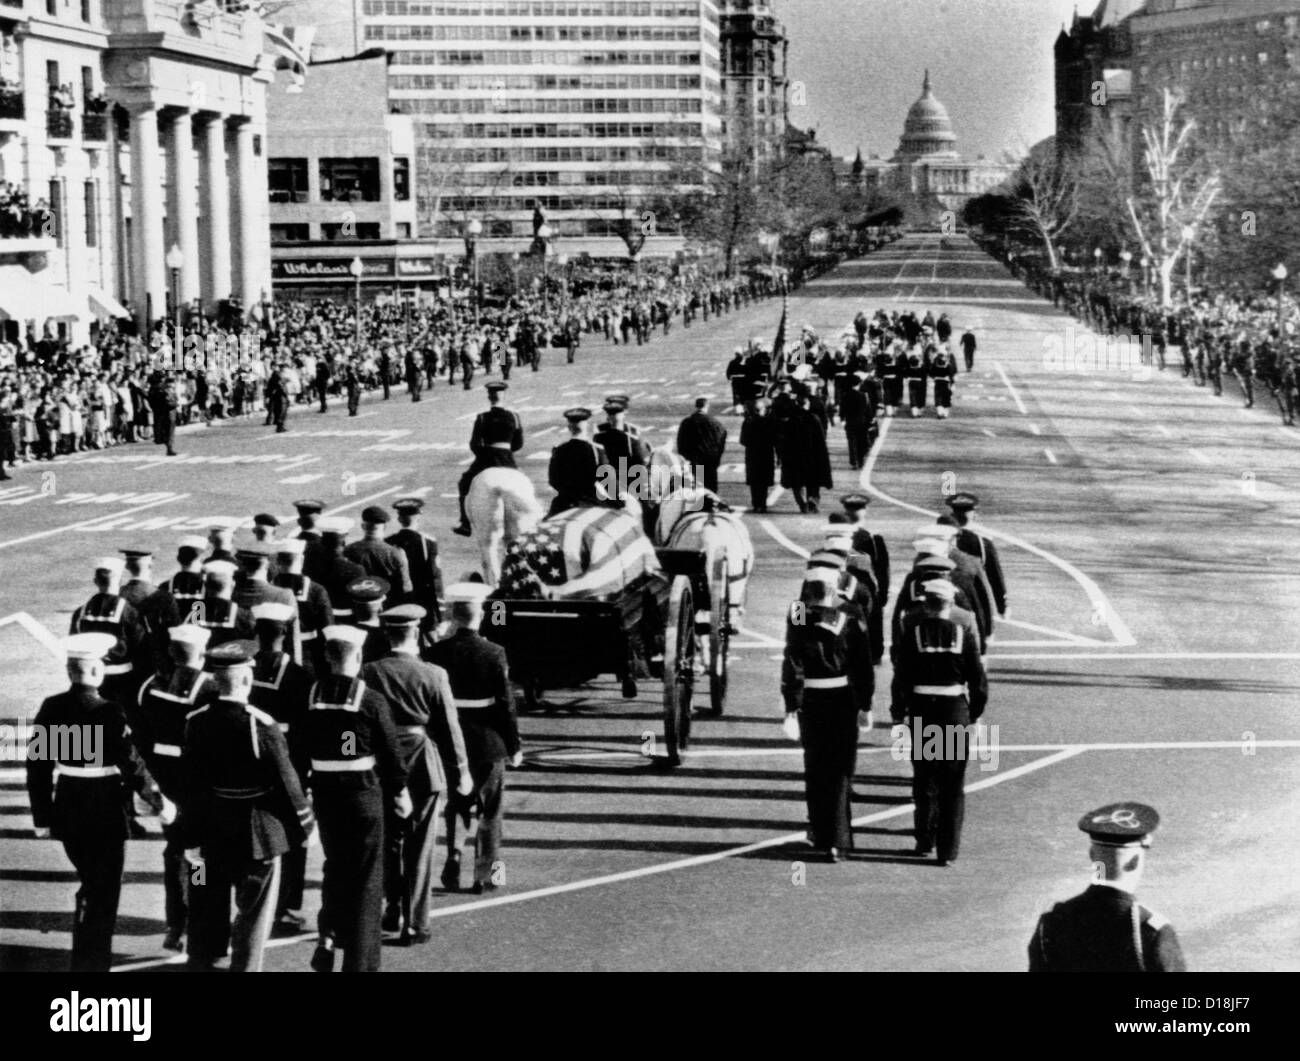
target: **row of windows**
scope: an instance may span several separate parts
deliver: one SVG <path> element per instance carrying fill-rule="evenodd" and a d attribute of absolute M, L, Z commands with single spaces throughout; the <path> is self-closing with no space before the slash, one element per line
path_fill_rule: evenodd
<path fill-rule="evenodd" d="M 453 164 L 532 163 L 579 162 L 594 163 L 670 161 L 686 160 L 703 164 L 705 150 L 656 144 L 632 146 L 585 145 L 579 146 L 506 147 L 486 146 L 462 148 L 446 148 L 435 153 L 422 152 L 422 162 L 436 166 Z"/>
<path fill-rule="evenodd" d="M 531 211 L 539 207 L 546 211 L 594 211 L 598 210 L 627 211 L 629 216 L 639 215 L 640 211 L 637 204 L 629 202 L 627 198 L 616 195 L 593 195 L 588 197 L 541 195 L 516 198 L 501 196 L 445 196 L 441 201 L 442 211 L 447 214 L 465 214 L 477 216 L 497 211 Z"/>
<path fill-rule="evenodd" d="M 558 238 L 607 237 L 615 238 L 619 236 L 620 220 L 616 218 L 552 218 L 547 219 Z M 527 238 L 533 235 L 531 219 L 510 220 L 497 218 L 484 220 L 485 235 L 489 238 Z M 436 238 L 461 238 L 463 231 L 462 221 L 453 219 L 441 221 L 434 225 L 431 235 Z M 656 235 L 674 235 L 678 230 L 670 222 L 660 223 L 657 218 Z"/>
<path fill-rule="evenodd" d="M 698 123 L 682 123 L 596 122 L 592 123 L 517 124 L 499 123 L 472 123 L 461 125 L 425 124 L 425 135 L 432 139 L 533 139 L 570 138 L 593 139 L 628 138 L 638 139 L 661 138 L 702 138 L 704 128 Z"/>
<path fill-rule="evenodd" d="M 594 90 L 601 91 L 646 90 L 692 91 L 700 89 L 703 80 L 698 74 L 650 74 L 515 75 L 474 75 L 390 74 L 389 85 L 392 90 L 434 90 L 455 92 L 494 91 Z"/>
<path fill-rule="evenodd" d="M 716 71 L 720 68 L 716 57 L 706 53 L 697 52 L 651 51 L 642 52 L 604 51 L 596 52 L 529 50 L 468 50 L 440 51 L 422 53 L 429 58 L 420 61 L 419 65 L 450 66 L 507 66 L 530 65 L 575 66 L 641 65 L 650 66 L 703 66 Z M 366 31 L 388 29 L 405 29 L 405 27 L 368 27 Z M 385 39 L 419 39 L 393 36 Z"/>
<path fill-rule="evenodd" d="M 439 98 L 392 100 L 393 106 L 403 113 L 418 114 L 466 115 L 495 113 L 500 114 L 697 114 L 702 110 L 701 99 L 659 98 L 615 98 L 487 99 Z"/>
<path fill-rule="evenodd" d="M 552 41 L 575 42 L 598 41 L 695 41 L 700 39 L 702 30 L 694 26 L 534 26 L 386 24 L 371 24 L 366 27 L 367 39 L 399 39 L 449 41 Z"/>
<path fill-rule="evenodd" d="M 364 0 L 363 13 L 369 16 L 389 16 L 534 18 L 543 17 L 576 18 L 582 17 L 663 18 L 717 18 L 712 3 L 686 2 L 647 2 L 643 0 L 586 0 L 582 2 L 567 2 L 563 0 L 513 0 L 509 2 L 453 3 L 440 3 L 429 0 Z"/>
<path fill-rule="evenodd" d="M 1180 30 L 1160 30 L 1138 36 L 1135 42 L 1136 49 L 1140 52 L 1151 50 L 1162 50 L 1172 45 L 1201 46 L 1210 41 L 1220 42 L 1226 39 L 1248 39 L 1252 27 L 1245 20 L 1231 23 L 1218 23 L 1194 25 Z M 1300 16 L 1289 15 L 1274 22 L 1270 19 L 1261 19 L 1252 24 L 1255 36 L 1264 36 L 1278 33 L 1285 38 L 1294 38 L 1300 35 Z"/>
<path fill-rule="evenodd" d="M 621 186 L 666 185 L 678 183 L 670 172 L 659 170 L 605 170 L 583 171 L 550 171 L 540 170 L 505 173 L 498 171 L 476 171 L 463 174 L 455 181 L 459 186 L 468 187 L 506 188 L 510 187 Z"/>
<path fill-rule="evenodd" d="M 379 161 L 376 157 L 355 158 L 320 158 L 319 165 L 320 200 L 328 202 L 378 202 L 382 196 Z M 306 158 L 284 157 L 268 159 L 268 184 L 270 201 L 281 203 L 303 203 L 309 201 L 308 162 Z M 395 201 L 410 201 L 410 159 L 400 157 L 393 160 L 393 186 Z"/>

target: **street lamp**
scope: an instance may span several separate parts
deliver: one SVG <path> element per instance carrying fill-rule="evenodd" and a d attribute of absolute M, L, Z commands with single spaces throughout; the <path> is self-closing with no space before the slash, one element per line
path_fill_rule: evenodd
<path fill-rule="evenodd" d="M 1272 276 L 1278 283 L 1278 293 L 1277 298 L 1278 314 L 1279 351 L 1284 338 L 1284 298 L 1285 282 L 1289 274 L 1286 265 L 1280 262 L 1272 272 Z"/>
<path fill-rule="evenodd" d="M 355 282 L 355 338 L 356 352 L 359 357 L 361 350 L 361 279 L 363 272 L 363 263 L 358 255 L 352 259 L 349 265 L 349 272 Z"/>
<path fill-rule="evenodd" d="M 542 284 L 545 310 L 549 313 L 549 294 L 547 286 L 548 272 L 548 259 L 549 243 L 553 234 L 553 229 L 548 223 L 544 223 L 537 229 L 537 236 L 540 241 L 540 250 L 542 258 Z"/>
<path fill-rule="evenodd" d="M 513 294 L 517 299 L 519 284 L 519 277 L 518 273 L 520 258 L 520 253 L 514 250 L 511 255 L 513 282 Z"/>
<path fill-rule="evenodd" d="M 479 303 L 479 269 L 476 243 L 483 230 L 482 222 L 475 218 L 470 220 L 466 226 L 464 239 L 472 275 L 474 315 L 475 327 L 479 325 L 480 308 Z"/>
<path fill-rule="evenodd" d="M 1102 249 L 1099 247 L 1094 250 L 1094 256 L 1096 271 L 1100 274 L 1102 267 L 1103 253 Z"/>
<path fill-rule="evenodd" d="M 1143 273 L 1144 298 L 1150 298 L 1150 260 L 1145 254 L 1141 260 L 1141 264 Z"/>
<path fill-rule="evenodd" d="M 1186 298 L 1189 306 L 1192 300 L 1192 247 L 1196 232 L 1193 226 L 1189 224 L 1183 227 L 1181 232 L 1182 238 L 1186 246 L 1185 277 Z"/>
<path fill-rule="evenodd" d="M 184 255 L 178 244 L 173 243 L 165 256 L 166 267 L 170 270 L 172 303 L 174 318 L 173 352 L 175 367 L 179 369 L 183 368 L 179 277 L 180 271 L 185 261 Z"/>
<path fill-rule="evenodd" d="M 1130 276 L 1130 267 L 1133 257 L 1133 253 L 1123 248 L 1119 256 L 1123 264 L 1125 282 L 1127 287 Z"/>

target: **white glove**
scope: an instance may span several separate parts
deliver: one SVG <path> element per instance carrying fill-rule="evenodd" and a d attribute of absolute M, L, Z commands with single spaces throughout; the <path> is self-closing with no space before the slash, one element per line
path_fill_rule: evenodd
<path fill-rule="evenodd" d="M 517 769 L 522 765 L 524 757 L 521 749 L 513 755 L 510 760 L 510 766 Z"/>
<path fill-rule="evenodd" d="M 176 821 L 178 810 L 176 805 L 164 795 L 162 797 L 162 806 L 158 816 L 163 825 L 169 826 Z"/>
<path fill-rule="evenodd" d="M 791 741 L 799 742 L 800 738 L 800 728 L 797 713 L 787 713 L 782 723 L 782 727 L 785 734 Z"/>
<path fill-rule="evenodd" d="M 870 731 L 874 725 L 873 711 L 869 710 L 858 712 L 858 725 L 859 731 Z"/>
<path fill-rule="evenodd" d="M 49 839 L 51 835 L 51 830 L 47 827 L 36 827 L 33 829 L 34 839 Z"/>
<path fill-rule="evenodd" d="M 409 817 L 413 810 L 413 803 L 408 789 L 404 787 L 396 796 L 394 802 L 394 811 L 397 817 L 401 819 L 405 819 Z"/>
<path fill-rule="evenodd" d="M 308 849 L 316 848 L 320 847 L 320 835 L 319 830 L 314 823 L 308 831 L 304 843 L 304 847 Z"/>
<path fill-rule="evenodd" d="M 457 783 L 457 794 L 463 797 L 467 797 L 471 795 L 473 791 L 473 780 L 468 772 L 462 772 Z"/>
<path fill-rule="evenodd" d="M 196 867 L 200 867 L 205 865 L 205 861 L 200 852 L 200 848 L 196 848 L 185 849 L 184 855 L 187 862 Z"/>

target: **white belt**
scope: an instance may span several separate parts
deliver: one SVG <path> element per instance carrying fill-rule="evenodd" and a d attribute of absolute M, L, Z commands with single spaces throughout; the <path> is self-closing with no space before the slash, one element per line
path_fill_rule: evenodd
<path fill-rule="evenodd" d="M 115 765 L 93 767 L 66 765 L 61 763 L 56 765 L 56 774 L 83 779 L 94 779 L 120 776 L 120 769 Z"/>
<path fill-rule="evenodd" d="M 487 448 L 494 448 L 507 450 L 511 450 L 511 443 L 507 442 L 498 442 L 494 443 L 489 443 Z"/>
<path fill-rule="evenodd" d="M 804 689 L 830 689 L 843 688 L 849 686 L 849 681 L 847 676 L 829 678 L 821 678 L 805 679 L 804 684 Z"/>
<path fill-rule="evenodd" d="M 179 758 L 181 755 L 181 749 L 178 745 L 163 743 L 155 743 L 153 746 L 153 752 L 158 755 Z"/>
<path fill-rule="evenodd" d="M 366 756 L 353 760 L 311 760 L 311 768 L 318 772 L 360 772 L 372 769 L 377 765 L 374 756 Z"/>
<path fill-rule="evenodd" d="M 305 642 L 315 640 L 317 637 L 317 631 L 313 630 L 308 631 L 300 629 L 299 634 L 300 641 Z"/>
<path fill-rule="evenodd" d="M 455 704 L 458 709 L 463 708 L 484 708 L 492 706 L 495 702 L 494 697 L 479 699 L 456 699 Z"/>
<path fill-rule="evenodd" d="M 928 685 L 918 685 L 913 688 L 913 692 L 918 695 L 937 696 L 965 696 L 968 688 L 963 684 L 953 684 L 940 686 Z"/>
<path fill-rule="evenodd" d="M 133 666 L 130 662 L 115 664 L 109 664 L 105 666 L 104 671 L 105 675 L 118 675 L 131 673 Z"/>

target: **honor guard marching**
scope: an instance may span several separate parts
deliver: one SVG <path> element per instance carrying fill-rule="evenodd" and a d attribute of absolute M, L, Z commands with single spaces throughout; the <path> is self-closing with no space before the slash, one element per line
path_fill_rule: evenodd
<path fill-rule="evenodd" d="M 843 387 L 837 415 L 843 420 L 848 450 L 849 465 L 852 470 L 861 470 L 871 447 L 871 430 L 875 415 L 862 386 L 867 374 L 859 372 L 853 375 L 852 380 Z"/>
<path fill-rule="evenodd" d="M 236 563 L 224 560 L 209 560 L 204 565 L 204 596 L 192 604 L 188 615 L 183 616 L 184 620 L 209 630 L 211 635 L 210 648 L 230 641 L 250 639 L 253 631 L 252 620 L 247 609 L 241 607 L 233 600 Z"/>
<path fill-rule="evenodd" d="M 915 418 L 921 415 L 926 405 L 927 385 L 929 370 L 929 358 L 926 348 L 915 342 L 907 350 L 905 357 L 904 372 L 907 382 L 908 400 L 911 416 Z"/>
<path fill-rule="evenodd" d="M 264 946 L 272 925 L 278 890 L 280 856 L 307 838 L 313 825 L 313 815 L 291 763 L 285 739 L 271 716 L 251 705 L 256 644 L 241 639 L 208 648 L 205 664 L 213 676 L 215 699 L 189 716 L 180 765 L 185 791 L 180 822 L 188 859 L 194 867 L 190 880 L 189 967 L 199 970 L 210 969 L 230 948 L 230 971 L 261 971 Z M 229 918 L 232 890 L 236 909 L 233 926 Z"/>
<path fill-rule="evenodd" d="M 611 395 L 605 399 L 603 407 L 608 419 L 594 434 L 593 440 L 605 453 L 610 466 L 617 470 L 617 480 L 620 485 L 620 501 L 627 483 L 643 481 L 650 455 L 649 447 L 638 437 L 637 429 L 626 422 L 626 412 L 631 399 L 624 395 Z"/>
<path fill-rule="evenodd" d="M 220 561 L 235 562 L 235 555 L 233 549 L 233 529 L 224 523 L 209 528 L 208 536 L 209 552 L 206 560 L 211 561 Z"/>
<path fill-rule="evenodd" d="M 876 356 L 875 363 L 876 374 L 882 385 L 882 397 L 886 417 L 896 416 L 902 401 L 904 362 L 898 341 L 885 344 Z"/>
<path fill-rule="evenodd" d="M 112 636 L 115 642 L 103 662 L 102 691 L 105 698 L 120 705 L 133 704 L 144 675 L 137 672 L 139 668 L 148 665 L 148 646 L 145 639 L 145 628 L 136 609 L 119 594 L 125 563 L 118 557 L 106 556 L 95 561 L 94 580 L 96 591 L 85 604 L 73 611 L 68 634 L 103 633 Z"/>
<path fill-rule="evenodd" d="M 513 454 L 523 447 L 523 429 L 521 419 L 514 413 L 500 405 L 501 395 L 509 386 L 501 381 L 491 381 L 485 385 L 490 408 L 476 417 L 471 434 L 469 446 L 474 459 L 458 483 L 461 522 L 453 530 L 458 535 L 469 536 L 471 531 L 465 509 L 465 499 L 472 481 L 481 471 L 494 467 L 518 468 Z"/>
<path fill-rule="evenodd" d="M 385 527 L 392 521 L 389 512 L 380 506 L 369 506 L 361 512 L 363 535 L 362 539 L 345 547 L 343 556 L 364 568 L 365 573 L 388 583 L 391 592 L 404 598 L 411 593 L 412 584 L 405 554 L 402 550 L 386 542 L 382 537 Z"/>
<path fill-rule="evenodd" d="M 179 570 L 163 583 L 158 590 L 168 593 L 175 603 L 177 616 L 188 614 L 188 604 L 203 597 L 203 582 L 202 563 L 209 544 L 199 535 L 189 535 L 182 538 L 178 544 L 176 559 Z"/>
<path fill-rule="evenodd" d="M 59 839 L 79 881 L 72 927 L 72 972 L 107 971 L 110 967 L 128 833 L 126 802 L 137 792 L 157 810 L 162 810 L 161 795 L 130 741 L 123 706 L 100 695 L 108 656 L 117 648 L 117 638 L 109 633 L 72 634 L 64 643 L 70 689 L 44 700 L 35 717 L 26 754 L 26 783 L 36 838 Z"/>
<path fill-rule="evenodd" d="M 296 611 L 289 604 L 268 602 L 252 607 L 257 646 L 253 662 L 253 682 L 249 702 L 272 718 L 286 741 L 292 765 L 305 792 L 308 770 L 301 743 L 301 730 L 307 708 L 311 682 L 309 673 L 294 660 L 287 650 L 290 632 L 296 619 Z M 297 930 L 305 924 L 302 912 L 307 850 L 305 843 L 296 843 L 282 856 L 280 881 L 275 909 L 275 923 Z"/>
<path fill-rule="evenodd" d="M 944 578 L 925 582 L 923 612 L 904 625 L 893 647 L 894 663 L 891 709 L 895 741 L 910 733 L 913 780 L 915 854 L 924 856 L 936 851 L 939 864 L 947 866 L 958 858 L 964 813 L 964 784 L 971 725 L 983 715 L 987 700 L 987 682 L 978 647 L 965 629 L 950 617 L 956 588 Z"/>
<path fill-rule="evenodd" d="M 347 611 L 351 609 L 352 603 L 347 587 L 358 578 L 366 577 L 365 568 L 344 556 L 344 543 L 353 526 L 353 521 L 345 517 L 328 517 L 321 520 L 319 525 L 321 534 L 319 543 L 308 545 L 303 572 L 325 588 L 332 607 L 337 611 Z"/>
<path fill-rule="evenodd" d="M 557 492 L 546 515 L 549 518 L 569 509 L 585 505 L 598 505 L 606 503 L 596 490 L 601 468 L 609 465 L 607 452 L 588 437 L 587 424 L 592 414 L 588 408 L 576 407 L 563 412 L 571 437 L 552 449 L 548 470 L 548 483 Z"/>
<path fill-rule="evenodd" d="M 876 581 L 876 576 L 869 557 L 855 552 L 853 547 L 852 528 L 847 522 L 836 522 L 834 518 L 837 514 L 844 520 L 843 516 L 837 513 L 824 530 L 824 550 L 831 551 L 842 560 L 846 573 L 852 581 L 851 598 L 861 609 L 866 624 L 872 664 L 877 666 L 883 658 L 883 610 L 882 595 Z"/>
<path fill-rule="evenodd" d="M 785 708 L 787 734 L 801 742 L 804 751 L 805 783 L 811 845 L 834 862 L 853 846 L 851 797 L 859 727 L 869 727 L 875 679 L 861 616 L 845 605 L 839 593 L 840 573 L 829 567 L 814 567 L 807 572 L 800 600 L 791 605 L 782 667 L 781 690 Z"/>
<path fill-rule="evenodd" d="M 276 542 L 277 561 L 281 572 L 275 578 L 276 585 L 289 591 L 293 596 L 298 611 L 298 635 L 301 648 L 301 662 L 313 675 L 325 672 L 321 631 L 334 622 L 333 610 L 326 589 L 302 573 L 307 542 L 300 539 L 289 539 Z"/>
<path fill-rule="evenodd" d="M 151 596 L 158 587 L 151 581 L 153 551 L 137 548 L 124 548 L 119 550 L 124 556 L 124 575 L 120 592 L 120 596 L 139 611 L 143 602 Z"/>
<path fill-rule="evenodd" d="M 364 575 L 348 585 L 347 590 L 352 606 L 351 613 L 345 622 L 362 630 L 365 635 L 362 654 L 363 662 L 370 663 L 388 654 L 388 639 L 383 630 L 380 618 L 392 587 L 385 579 Z"/>
<path fill-rule="evenodd" d="M 950 416 L 954 381 L 957 374 L 957 361 L 946 343 L 937 347 L 930 358 L 928 374 L 933 383 L 934 401 L 938 418 L 945 419 Z"/>
<path fill-rule="evenodd" d="M 172 805 L 171 821 L 164 820 L 163 878 L 166 931 L 163 948 L 180 951 L 187 924 L 189 872 L 184 839 L 173 813 L 182 804 L 185 795 L 180 763 L 187 717 L 215 696 L 210 676 L 202 668 L 210 631 L 191 624 L 182 624 L 169 629 L 169 657 L 164 670 L 148 679 L 140 689 L 138 705 L 127 713 L 133 740 L 163 795 Z"/>
<path fill-rule="evenodd" d="M 929 574 L 922 572 L 931 556 L 951 560 L 950 579 L 958 589 L 957 603 L 974 616 L 979 634 L 981 651 L 985 650 L 993 629 L 991 592 L 978 561 L 953 546 L 952 527 L 936 524 L 919 528 L 913 546 L 916 552 L 912 570 L 905 576 L 896 601 L 892 625 L 894 640 L 898 637 L 904 612 L 921 606 L 924 597 L 921 584 Z"/>
<path fill-rule="evenodd" d="M 869 558 L 881 607 L 887 602 L 890 587 L 890 565 L 888 549 L 883 537 L 871 531 L 866 520 L 866 513 L 871 498 L 865 494 L 850 494 L 841 498 L 841 504 L 849 520 L 852 533 L 852 552 Z"/>
<path fill-rule="evenodd" d="M 426 623 L 431 626 L 441 621 L 442 572 L 439 563 L 438 543 L 435 538 L 419 529 L 418 523 L 424 504 L 422 498 L 406 497 L 398 499 L 393 503 L 400 529 L 385 540 L 390 545 L 401 550 L 406 559 L 412 587 L 404 602 L 417 605 L 424 609 L 427 616 Z"/>
<path fill-rule="evenodd" d="M 259 604 L 274 603 L 287 607 L 290 611 L 287 646 L 295 661 L 301 659 L 296 601 L 292 592 L 285 588 L 273 585 L 270 580 L 270 572 L 274 556 L 274 545 L 259 541 L 255 541 L 236 549 L 236 560 L 240 568 L 235 577 L 235 587 L 231 598 L 235 604 L 251 613 Z"/>
<path fill-rule="evenodd" d="M 354 626 L 331 626 L 324 631 L 329 672 L 313 685 L 305 727 L 304 747 L 310 759 L 312 795 L 325 857 L 319 927 L 320 939 L 310 964 L 317 971 L 332 971 L 336 949 L 344 951 L 343 971 L 377 971 L 381 961 L 385 808 L 393 806 L 399 818 L 409 814 L 411 803 L 405 789 L 406 774 L 398 749 L 393 721 L 381 697 L 360 678 L 365 632 Z"/>
<path fill-rule="evenodd" d="M 472 785 L 458 789 L 459 798 L 447 807 L 447 859 L 442 874 L 443 887 L 452 892 L 461 887 L 462 849 L 473 852 L 473 891 L 490 891 L 504 884 L 504 866 L 500 856 L 506 764 L 518 767 L 522 761 L 522 751 L 505 649 L 479 634 L 488 587 L 477 583 L 459 583 L 449 588 L 447 596 L 453 633 L 426 650 L 426 658 L 446 671 L 463 731 Z"/>
<path fill-rule="evenodd" d="M 309 499 L 292 502 L 293 507 L 298 511 L 297 523 L 299 530 L 295 537 L 306 541 L 319 540 L 321 535 L 318 525 L 325 504 L 319 500 Z"/>
<path fill-rule="evenodd" d="M 974 557 L 982 563 L 996 609 L 1000 617 L 1006 616 L 1008 606 L 1007 589 L 998 551 L 993 541 L 969 527 L 971 516 L 980 501 L 974 494 L 962 492 L 947 497 L 946 502 L 951 509 L 959 531 L 955 538 L 956 547 L 963 552 Z"/>
<path fill-rule="evenodd" d="M 1137 901 L 1136 894 L 1144 872 L 1151 836 L 1161 820 L 1155 808 L 1137 802 L 1122 802 L 1101 807 L 1082 816 L 1077 827 L 1090 837 L 1089 855 L 1094 871 L 1091 885 L 1078 896 L 1058 904 L 1040 917 L 1028 947 L 1029 972 L 1186 972 L 1186 964 L 1175 930 L 1165 918 Z"/>
<path fill-rule="evenodd" d="M 420 659 L 420 625 L 427 617 L 423 608 L 407 604 L 386 611 L 380 616 L 390 652 L 383 658 L 362 667 L 361 680 L 381 700 L 395 727 L 398 754 L 406 773 L 410 812 L 401 817 L 390 804 L 386 819 L 384 931 L 402 932 L 404 938 L 420 943 L 428 939 L 429 908 L 439 797 L 453 784 L 463 797 L 471 791 L 466 748 L 446 671 Z"/>

